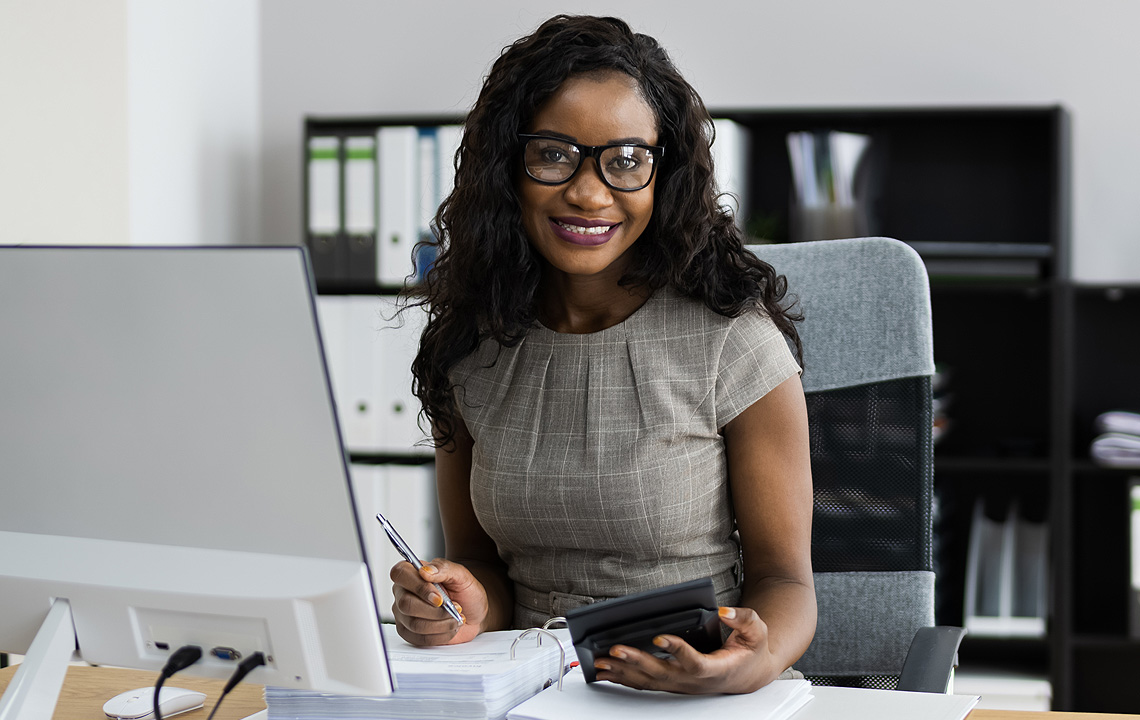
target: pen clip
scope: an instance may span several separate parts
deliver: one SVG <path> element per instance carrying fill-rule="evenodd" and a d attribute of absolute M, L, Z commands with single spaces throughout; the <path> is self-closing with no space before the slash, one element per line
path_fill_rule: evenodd
<path fill-rule="evenodd" d="M 418 569 L 423 564 L 403 539 L 391 524 L 381 513 L 377 513 L 376 518 L 380 523 L 392 544 L 404 559 Z"/>

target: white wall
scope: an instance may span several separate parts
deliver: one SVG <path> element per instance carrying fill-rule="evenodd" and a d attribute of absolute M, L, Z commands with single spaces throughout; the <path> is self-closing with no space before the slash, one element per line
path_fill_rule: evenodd
<path fill-rule="evenodd" d="M 258 242 L 260 217 L 259 11 L 257 0 L 127 0 L 130 239 L 133 244 L 233 244 Z"/>
<path fill-rule="evenodd" d="M 793 2 L 738 0 L 650 0 L 555 2 L 551 0 L 465 2 L 458 0 L 412 3 L 361 0 L 264 0 L 261 5 L 263 238 L 266 242 L 301 242 L 301 119 L 307 114 L 463 113 L 474 101 L 483 75 L 502 47 L 557 11 L 617 14 L 661 41 L 709 106 L 732 107 L 1064 104 L 1073 117 L 1073 276 L 1086 281 L 1140 281 L 1140 205 L 1136 177 L 1140 156 L 1140 94 L 1134 91 L 1140 54 L 1133 30 L 1140 25 L 1140 4 L 1130 0 L 959 0 L 953 3 L 904 0 L 800 0 Z"/>
<path fill-rule="evenodd" d="M 89 2 L 0 0 L 0 138 L 4 138 L 0 159 L 0 244 L 120 244 L 126 241 L 128 226 L 126 95 L 126 0 L 93 0 Z"/>
<path fill-rule="evenodd" d="M 8 140 L 0 157 L 0 243 L 167 243 L 300 242 L 301 119 L 307 114 L 463 113 L 475 98 L 483 75 L 501 48 L 556 11 L 616 13 L 662 41 L 710 106 L 735 107 L 1064 104 L 1073 114 L 1073 268 L 1078 280 L 1140 282 L 1140 202 L 1135 201 L 1140 153 L 1140 94 L 1133 91 L 1140 50 L 1131 33 L 1140 23 L 1140 4 L 1130 0 L 959 0 L 953 3 L 918 3 L 907 0 L 801 0 L 797 2 L 709 0 L 696 8 L 687 0 L 471 2 L 452 0 L 416 3 L 363 0 L 0 0 L 0 136 Z"/>
<path fill-rule="evenodd" d="M 258 241 L 260 217 L 259 17 L 258 0 L 0 0 L 0 133 L 5 145 L 0 157 L 0 243 L 105 244 L 226 244 Z"/>

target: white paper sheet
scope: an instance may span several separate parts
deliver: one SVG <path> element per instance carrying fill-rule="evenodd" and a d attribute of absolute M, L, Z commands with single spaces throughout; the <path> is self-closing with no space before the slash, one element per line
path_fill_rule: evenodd
<path fill-rule="evenodd" d="M 565 675 L 562 692 L 551 687 L 507 713 L 507 720 L 553 720 L 612 717 L 621 719 L 650 718 L 654 720 L 723 720 L 727 718 L 751 718 L 767 720 L 778 720 L 789 717 L 812 698 L 810 684 L 804 680 L 778 680 L 751 694 L 739 695 L 683 695 L 671 693 L 635 690 L 606 682 L 587 684 L 579 669 Z"/>

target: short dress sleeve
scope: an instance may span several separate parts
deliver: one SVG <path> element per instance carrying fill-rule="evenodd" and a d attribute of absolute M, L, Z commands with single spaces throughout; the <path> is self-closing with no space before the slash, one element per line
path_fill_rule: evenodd
<path fill-rule="evenodd" d="M 759 311 L 750 311 L 734 319 L 726 335 L 719 359 L 715 393 L 716 426 L 721 429 L 742 412 L 792 375 L 801 372 L 784 336 L 769 317 Z"/>

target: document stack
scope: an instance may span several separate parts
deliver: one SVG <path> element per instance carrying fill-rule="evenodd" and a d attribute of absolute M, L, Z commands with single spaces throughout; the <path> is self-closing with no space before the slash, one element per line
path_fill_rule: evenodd
<path fill-rule="evenodd" d="M 1095 429 L 1098 434 L 1091 444 L 1090 454 L 1094 462 L 1102 466 L 1126 468 L 1140 468 L 1140 413 L 1121 411 L 1111 411 L 1100 414 L 1095 420 Z"/>
<path fill-rule="evenodd" d="M 485 633 L 465 644 L 424 648 L 411 646 L 400 638 L 392 625 L 384 625 L 383 630 L 397 689 L 391 697 L 346 696 L 266 686 L 265 694 L 269 720 L 503 720 L 510 709 L 557 682 L 570 658 L 549 635 L 539 644 L 539 633 L 531 633 L 519 641 L 511 659 L 511 646 L 524 631 L 508 631 Z M 569 632 L 555 629 L 554 634 L 566 648 L 570 647 Z"/>

